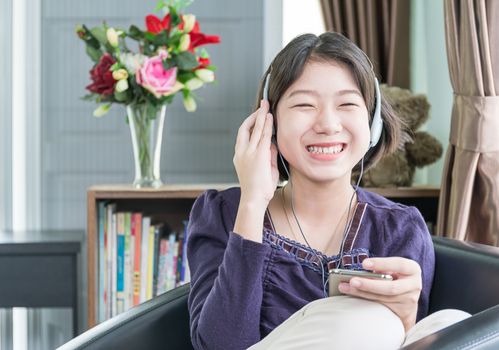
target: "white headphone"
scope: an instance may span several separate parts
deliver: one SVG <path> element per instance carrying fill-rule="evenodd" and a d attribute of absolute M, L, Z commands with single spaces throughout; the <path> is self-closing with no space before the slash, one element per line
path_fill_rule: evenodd
<path fill-rule="evenodd" d="M 375 94 L 376 100 L 375 109 L 373 114 L 373 118 L 370 129 L 370 141 L 369 148 L 374 148 L 380 139 L 383 127 L 383 123 L 381 115 L 381 96 L 379 84 L 377 79 L 375 76 L 374 80 L 375 84 Z M 270 73 L 268 73 L 265 80 L 263 91 L 263 98 L 268 101 L 268 88 L 270 77 Z M 273 127 L 273 137 L 275 137 L 275 130 Z"/>

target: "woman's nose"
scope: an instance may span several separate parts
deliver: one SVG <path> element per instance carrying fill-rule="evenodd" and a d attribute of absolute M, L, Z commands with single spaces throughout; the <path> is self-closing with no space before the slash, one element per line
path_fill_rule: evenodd
<path fill-rule="evenodd" d="M 332 134 L 340 132 L 343 128 L 341 120 L 337 114 L 332 110 L 325 110 L 317 115 L 317 119 L 314 126 L 314 130 L 318 133 Z"/>

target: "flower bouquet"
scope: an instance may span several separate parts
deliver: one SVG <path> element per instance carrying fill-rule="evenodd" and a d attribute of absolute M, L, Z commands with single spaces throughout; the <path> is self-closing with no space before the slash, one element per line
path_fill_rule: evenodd
<path fill-rule="evenodd" d="M 133 184 L 137 187 L 160 186 L 159 166 L 162 132 L 165 116 L 166 105 L 172 102 L 177 93 L 182 94 L 184 108 L 190 112 L 196 111 L 196 101 L 193 91 L 215 80 L 214 72 L 216 67 L 211 65 L 210 58 L 206 50 L 198 47 L 208 44 L 216 44 L 220 42 L 219 36 L 202 34 L 199 24 L 194 15 L 181 13 L 191 2 L 186 0 L 160 0 L 156 8 L 157 11 L 162 11 L 166 14 L 161 18 L 155 15 L 148 15 L 145 19 L 145 31 L 134 25 L 127 30 L 109 26 L 105 23 L 101 26 L 89 29 L 84 25 L 77 25 L 76 34 L 86 43 L 86 52 L 95 64 L 90 71 L 91 84 L 85 88 L 91 92 L 83 98 L 100 104 L 94 111 L 94 116 L 100 117 L 106 114 L 113 103 L 126 105 L 127 119 L 130 127 L 135 160 L 135 180 Z"/>

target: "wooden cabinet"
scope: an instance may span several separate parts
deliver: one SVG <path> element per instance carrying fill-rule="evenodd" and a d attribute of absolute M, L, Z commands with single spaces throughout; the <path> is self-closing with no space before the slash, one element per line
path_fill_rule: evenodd
<path fill-rule="evenodd" d="M 116 204 L 117 211 L 138 211 L 146 213 L 158 221 L 167 222 L 173 230 L 182 230 L 182 221 L 187 219 L 193 202 L 201 193 L 210 188 L 221 190 L 237 184 L 196 184 L 194 185 L 167 185 L 157 189 L 136 189 L 129 185 L 94 186 L 89 189 L 87 195 L 87 221 L 88 265 L 88 327 L 96 325 L 97 305 L 98 261 L 98 202 L 103 201 L 111 201 Z M 439 189 L 428 187 L 413 187 L 409 188 L 392 188 L 382 189 L 374 188 L 368 189 L 395 201 L 416 206 L 420 210 L 427 221 L 434 224 L 436 220 L 438 204 Z"/>

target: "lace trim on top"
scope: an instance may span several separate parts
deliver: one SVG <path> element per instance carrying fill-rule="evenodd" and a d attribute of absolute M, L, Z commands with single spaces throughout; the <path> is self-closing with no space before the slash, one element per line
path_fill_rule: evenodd
<path fill-rule="evenodd" d="M 339 267 L 340 256 L 339 254 L 329 257 L 323 253 L 293 240 L 278 234 L 272 229 L 270 222 L 266 219 L 264 223 L 263 237 L 263 241 L 268 243 L 270 246 L 283 251 L 290 255 L 301 264 L 321 274 L 320 264 L 324 262 L 328 270 L 329 270 Z M 343 260 L 342 267 L 346 269 L 361 270 L 362 268 L 362 261 L 370 256 L 368 249 L 362 248 L 358 248 L 344 252 L 342 260 Z"/>

